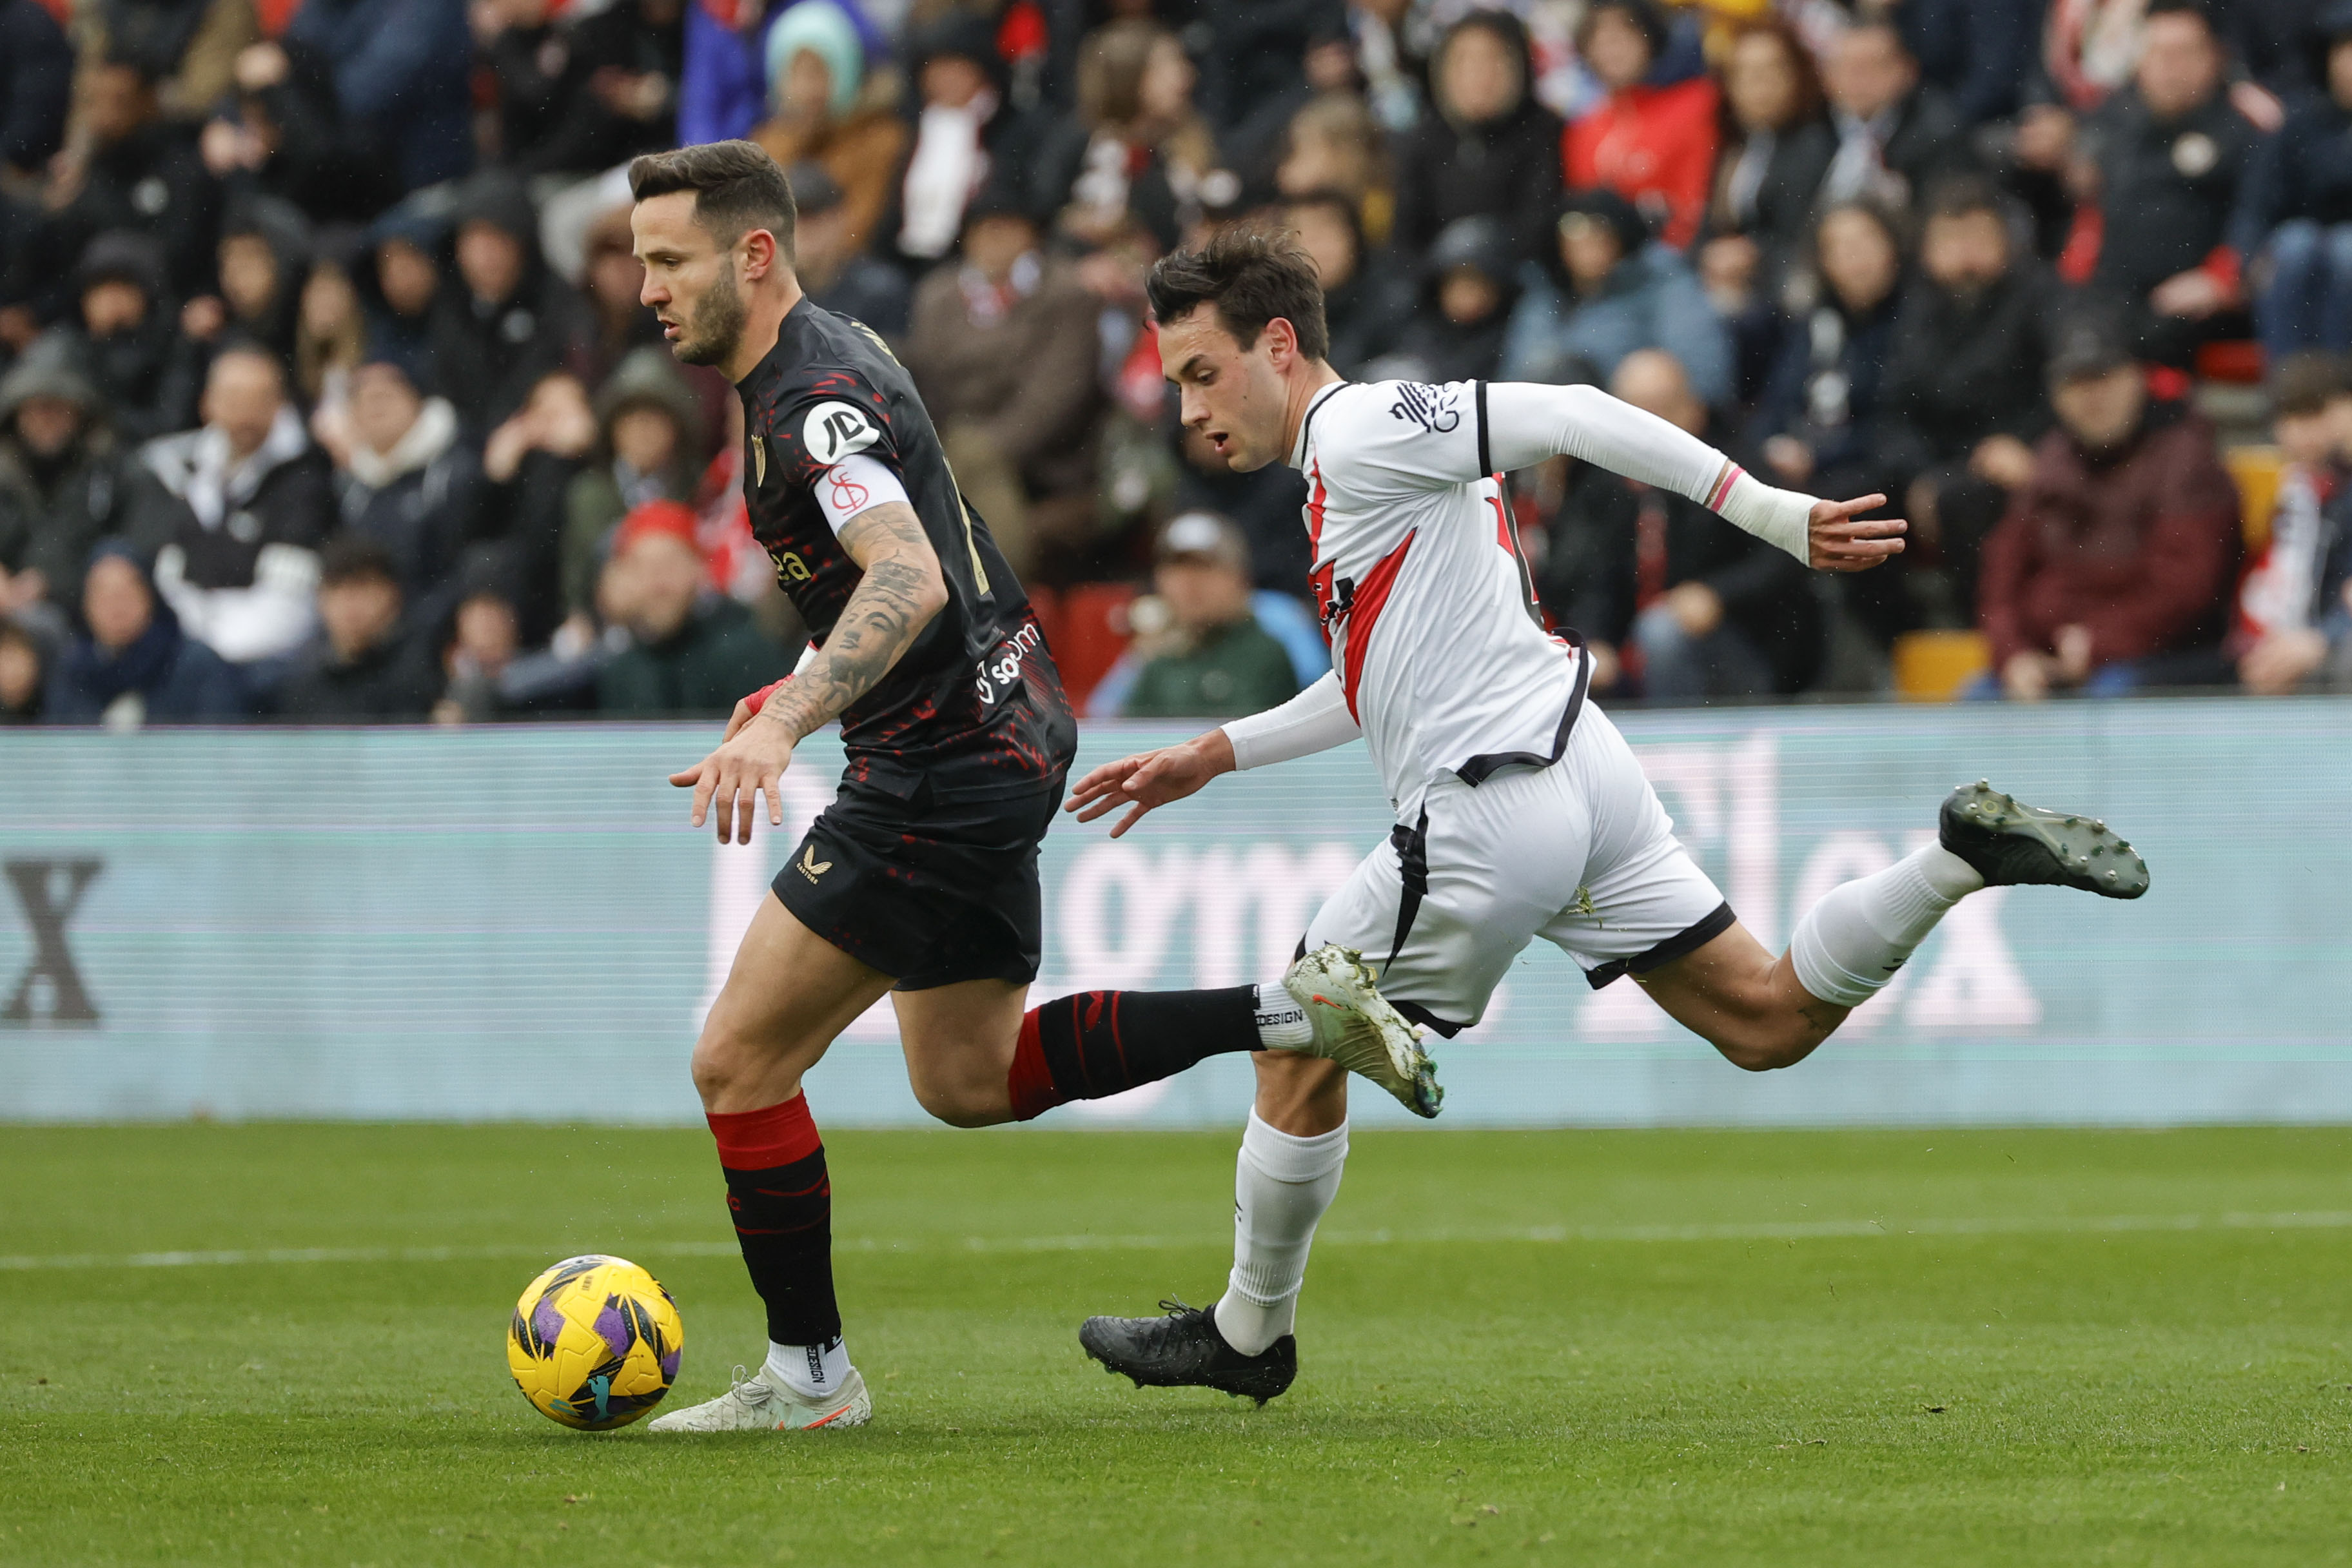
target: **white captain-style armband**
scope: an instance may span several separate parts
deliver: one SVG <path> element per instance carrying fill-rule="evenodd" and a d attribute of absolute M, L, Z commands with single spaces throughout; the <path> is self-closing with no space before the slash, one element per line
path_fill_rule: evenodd
<path fill-rule="evenodd" d="M 1362 730 L 1349 709 L 1337 672 L 1328 673 L 1289 700 L 1275 708 L 1227 722 L 1222 728 L 1234 750 L 1236 769 L 1244 771 L 1328 750 L 1359 738 Z"/>
<path fill-rule="evenodd" d="M 845 457 L 819 472 L 813 482 L 813 491 L 832 530 L 837 534 L 856 515 L 892 501 L 908 502 L 908 497 L 898 475 L 887 465 L 863 454 Z"/>

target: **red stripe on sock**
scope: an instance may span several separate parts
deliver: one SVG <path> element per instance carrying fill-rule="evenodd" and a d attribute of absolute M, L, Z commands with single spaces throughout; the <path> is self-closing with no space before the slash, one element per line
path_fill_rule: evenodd
<path fill-rule="evenodd" d="M 1037 1012 L 1033 1010 L 1024 1017 L 1008 1078 L 1008 1090 L 1013 1118 L 1026 1121 L 1070 1099 L 1055 1086 L 1042 1048 Z"/>
<path fill-rule="evenodd" d="M 822 1143 L 803 1092 L 780 1104 L 744 1112 L 705 1112 L 724 1168 L 740 1171 L 767 1170 L 798 1162 L 822 1151 Z"/>

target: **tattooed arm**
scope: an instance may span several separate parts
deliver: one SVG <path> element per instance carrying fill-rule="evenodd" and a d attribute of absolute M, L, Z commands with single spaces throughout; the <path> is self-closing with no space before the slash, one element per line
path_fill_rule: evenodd
<path fill-rule="evenodd" d="M 913 509 L 895 500 L 861 511 L 840 528 L 839 542 L 865 574 L 816 657 L 766 702 L 756 719 L 734 731 L 698 767 L 670 775 L 673 785 L 694 788 L 693 823 L 700 827 L 715 800 L 719 841 L 748 843 L 758 799 L 766 795 L 772 825 L 782 825 L 779 784 L 799 740 L 836 718 L 880 682 L 946 603 L 946 589 L 937 557 Z"/>

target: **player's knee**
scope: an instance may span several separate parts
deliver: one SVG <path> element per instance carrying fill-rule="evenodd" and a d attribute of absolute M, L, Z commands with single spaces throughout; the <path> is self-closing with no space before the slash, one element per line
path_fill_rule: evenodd
<path fill-rule="evenodd" d="M 1819 1043 L 1818 1036 L 1800 1020 L 1759 1019 L 1729 1032 L 1729 1037 L 1717 1042 L 1719 1050 L 1733 1065 L 1750 1072 L 1765 1072 L 1787 1068 L 1801 1062 Z"/>
<path fill-rule="evenodd" d="M 966 1130 L 997 1125 L 1011 1119 L 1008 1097 L 1000 1086 L 992 1095 L 978 1085 L 946 1085 L 918 1083 L 912 1086 L 917 1100 L 927 1114 L 950 1126 Z"/>

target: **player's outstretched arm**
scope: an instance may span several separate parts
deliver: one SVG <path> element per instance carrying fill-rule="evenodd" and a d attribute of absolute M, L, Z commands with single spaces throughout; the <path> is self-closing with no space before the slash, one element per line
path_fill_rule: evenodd
<path fill-rule="evenodd" d="M 698 766 L 671 775 L 672 784 L 694 789 L 692 821 L 702 826 L 715 801 L 719 842 L 748 842 L 756 804 L 764 794 L 772 825 L 782 825 L 780 781 L 800 740 L 835 718 L 880 682 L 946 603 L 946 587 L 937 557 L 911 505 L 893 500 L 860 512 L 841 527 L 838 540 L 864 573 L 821 650 L 804 662 L 794 678 L 769 697 L 756 717 L 738 727 Z"/>
<path fill-rule="evenodd" d="M 1818 570 L 1854 573 L 1881 564 L 1902 551 L 1906 523 L 1900 520 L 1860 521 L 1859 514 L 1885 505 L 1883 494 L 1843 501 L 1825 500 L 1762 484 L 1709 445 L 1672 423 L 1592 387 L 1496 383 L 1483 386 L 1487 449 L 1492 468 L 1508 472 L 1564 454 L 1696 500 Z"/>
<path fill-rule="evenodd" d="M 1305 690 L 1274 709 L 1234 721 L 1180 746 L 1142 753 L 1096 768 L 1077 783 L 1065 809 L 1077 814 L 1080 822 L 1091 822 L 1122 806 L 1132 807 L 1111 829 L 1111 837 L 1120 837 L 1150 809 L 1192 795 L 1223 773 L 1260 766 L 1337 747 L 1361 735 L 1336 673 L 1328 673 Z"/>

